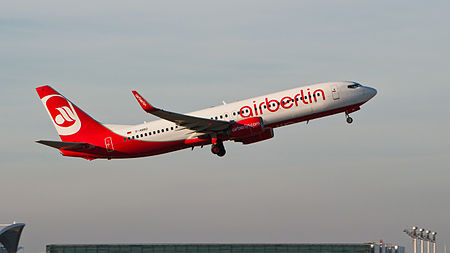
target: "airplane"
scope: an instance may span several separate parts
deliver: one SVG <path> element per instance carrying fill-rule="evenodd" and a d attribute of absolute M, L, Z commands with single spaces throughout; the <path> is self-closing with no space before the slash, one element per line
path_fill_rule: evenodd
<path fill-rule="evenodd" d="M 377 94 L 377 90 L 373 88 L 349 81 L 318 83 L 261 96 L 221 105 L 185 114 L 168 111 L 155 107 L 149 103 L 136 90 L 132 92 L 137 101 L 144 111 L 161 119 L 136 125 L 125 125 L 103 124 L 94 119 L 54 89 L 47 85 L 36 88 L 38 94 L 52 121 L 62 141 L 40 140 L 35 142 L 58 149 L 63 156 L 74 157 L 80 157 L 88 160 L 99 159 L 113 159 L 134 158 L 157 155 L 198 146 L 211 145 L 211 152 L 220 157 L 225 155 L 224 141 L 235 141 L 246 145 L 274 138 L 274 129 L 280 127 L 323 117 L 344 112 L 347 123 L 353 123 L 350 113 L 360 110 L 361 106 Z"/>

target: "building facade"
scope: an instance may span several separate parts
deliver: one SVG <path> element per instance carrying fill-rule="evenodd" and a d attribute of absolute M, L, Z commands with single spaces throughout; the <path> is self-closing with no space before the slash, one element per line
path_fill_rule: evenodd
<path fill-rule="evenodd" d="M 283 253 L 287 252 L 306 253 L 374 253 L 374 245 L 369 243 L 355 244 L 267 244 L 262 244 L 137 244 L 133 245 L 115 244 L 69 245 L 47 245 L 46 250 L 47 253 L 201 253 L 247 253 L 251 252 L 264 253 Z"/>

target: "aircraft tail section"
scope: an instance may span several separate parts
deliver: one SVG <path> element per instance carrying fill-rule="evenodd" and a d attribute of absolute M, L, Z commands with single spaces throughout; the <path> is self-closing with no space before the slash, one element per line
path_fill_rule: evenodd
<path fill-rule="evenodd" d="M 35 88 L 54 125 L 62 141 L 67 142 L 88 143 L 96 145 L 104 146 L 104 139 L 111 131 L 98 122 L 72 103 L 62 95 L 48 85 Z"/>

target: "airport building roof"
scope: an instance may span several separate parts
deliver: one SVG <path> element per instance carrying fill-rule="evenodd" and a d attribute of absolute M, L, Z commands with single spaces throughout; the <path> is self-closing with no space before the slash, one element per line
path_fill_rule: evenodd
<path fill-rule="evenodd" d="M 15 223 L 11 224 L 0 225 L 0 227 L 4 227 L 0 230 L 0 243 L 3 247 L 9 253 L 16 253 L 18 248 L 18 245 L 22 231 L 25 225 L 24 223 Z"/>
<path fill-rule="evenodd" d="M 49 253 L 195 253 L 199 252 L 208 253 L 239 253 L 243 252 L 274 253 L 294 252 L 301 253 L 374 253 L 374 245 L 370 243 L 351 244 L 339 243 L 310 244 L 284 243 L 232 243 L 228 244 L 222 243 L 198 243 L 176 244 L 160 244 L 156 243 L 154 244 L 94 244 L 72 245 L 47 245 L 46 252 Z M 393 252 L 383 251 L 387 253 L 403 253 L 401 252 Z"/>

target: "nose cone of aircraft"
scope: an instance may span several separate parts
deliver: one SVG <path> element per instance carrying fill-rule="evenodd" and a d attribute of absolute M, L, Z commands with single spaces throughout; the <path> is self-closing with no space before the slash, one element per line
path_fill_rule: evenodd
<path fill-rule="evenodd" d="M 368 87 L 364 87 L 366 88 L 366 92 L 364 93 L 366 93 L 368 98 L 367 100 L 368 100 L 372 98 L 377 94 L 377 90 L 374 88 Z"/>

